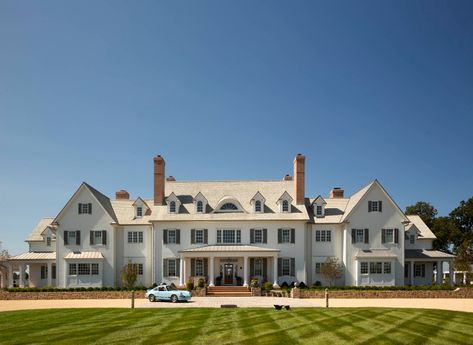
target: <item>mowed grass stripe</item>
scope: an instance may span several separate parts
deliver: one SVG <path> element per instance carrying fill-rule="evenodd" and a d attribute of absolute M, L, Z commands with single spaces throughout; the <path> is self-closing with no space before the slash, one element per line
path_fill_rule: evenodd
<path fill-rule="evenodd" d="M 0 313 L 0 344 L 194 344 L 272 344 L 276 343 L 311 344 L 471 344 L 473 329 L 473 314 L 448 311 L 417 309 L 349 308 L 330 309 L 306 308 L 277 311 L 273 309 L 193 309 L 189 308 L 165 309 L 61 309 L 21 311 Z"/>

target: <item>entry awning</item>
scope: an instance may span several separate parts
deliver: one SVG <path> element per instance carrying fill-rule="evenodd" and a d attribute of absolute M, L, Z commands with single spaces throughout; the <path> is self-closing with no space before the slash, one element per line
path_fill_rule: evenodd
<path fill-rule="evenodd" d="M 56 252 L 26 252 L 10 258 L 7 260 L 16 261 L 22 261 L 27 260 L 25 261 L 38 260 L 55 260 L 56 258 Z"/>
<path fill-rule="evenodd" d="M 102 259 L 104 258 L 101 252 L 94 251 L 90 251 L 78 252 L 74 251 L 76 252 L 71 252 L 67 254 L 64 258 L 64 259 L 69 260 L 67 259 L 82 260 L 92 260 Z"/>
<path fill-rule="evenodd" d="M 420 249 L 416 250 L 406 250 L 405 253 L 405 259 L 414 259 L 423 260 L 436 261 L 440 259 L 448 260 L 452 260 L 456 257 L 454 255 L 435 250 L 431 250 Z"/>
<path fill-rule="evenodd" d="M 278 249 L 262 247 L 247 245 L 211 245 L 209 246 L 203 246 L 194 248 L 190 248 L 178 251 L 180 253 L 203 253 L 220 252 L 218 253 L 226 252 L 230 253 L 241 252 L 258 252 L 275 253 L 281 251 Z"/>
<path fill-rule="evenodd" d="M 359 250 L 356 255 L 356 258 L 366 259 L 373 258 L 396 258 L 397 256 L 395 253 L 390 250 L 378 250 L 374 249 L 372 250 Z"/>

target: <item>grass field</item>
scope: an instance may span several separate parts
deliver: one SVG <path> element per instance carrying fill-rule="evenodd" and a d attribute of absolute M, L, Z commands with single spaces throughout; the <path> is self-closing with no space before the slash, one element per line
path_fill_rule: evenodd
<path fill-rule="evenodd" d="M 438 310 L 361 308 L 320 309 L 306 308 L 278 311 L 271 309 L 157 309 L 59 309 L 20 311 L 0 313 L 0 344 L 7 344 L 194 344 L 288 344 L 473 344 L 473 313 L 464 313 Z"/>

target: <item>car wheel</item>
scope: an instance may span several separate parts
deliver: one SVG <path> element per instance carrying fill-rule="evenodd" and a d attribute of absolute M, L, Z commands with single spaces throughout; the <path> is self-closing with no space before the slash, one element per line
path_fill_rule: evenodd
<path fill-rule="evenodd" d="M 148 298 L 150 302 L 155 302 L 156 300 L 155 296 L 151 294 Z"/>
<path fill-rule="evenodd" d="M 177 295 L 172 295 L 171 298 L 171 302 L 175 303 L 179 300 L 178 299 Z"/>

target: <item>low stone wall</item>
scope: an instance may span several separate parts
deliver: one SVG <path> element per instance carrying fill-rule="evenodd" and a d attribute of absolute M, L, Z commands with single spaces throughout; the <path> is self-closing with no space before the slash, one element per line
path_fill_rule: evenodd
<path fill-rule="evenodd" d="M 251 287 L 251 296 L 261 296 L 262 294 L 262 289 L 258 287 Z"/>
<path fill-rule="evenodd" d="M 207 288 L 205 287 L 203 288 L 198 288 L 194 290 L 191 291 L 193 297 L 205 297 L 207 294 Z"/>
<path fill-rule="evenodd" d="M 409 290 L 387 291 L 329 291 L 329 298 L 405 298 L 473 298 L 473 288 L 459 288 L 455 290 Z M 293 298 L 325 298 L 325 290 L 309 290 L 294 288 L 291 294 Z"/>
<path fill-rule="evenodd" d="M 0 291 L 0 300 L 46 300 L 75 299 L 131 299 L 132 291 L 83 291 L 45 292 L 16 292 Z M 135 298 L 145 298 L 145 291 L 135 291 Z"/>

